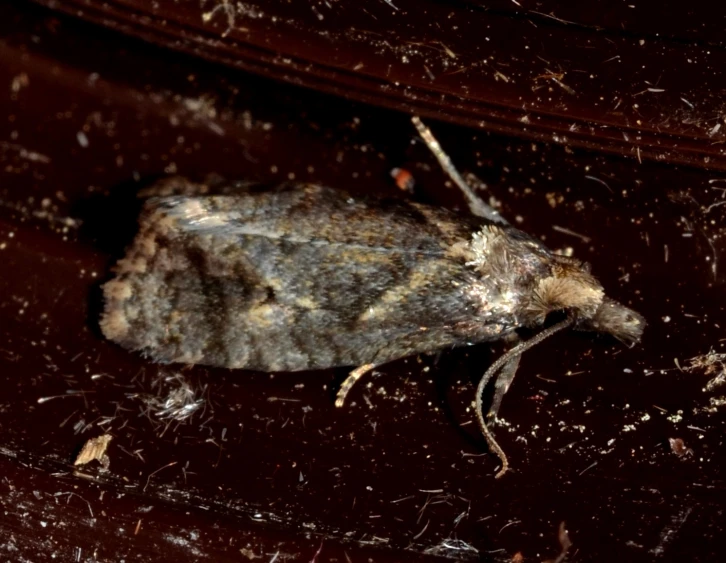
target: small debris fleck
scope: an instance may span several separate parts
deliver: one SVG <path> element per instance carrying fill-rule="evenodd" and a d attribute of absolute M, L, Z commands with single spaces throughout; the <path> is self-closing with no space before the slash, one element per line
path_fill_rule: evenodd
<path fill-rule="evenodd" d="M 563 563 L 567 559 L 567 555 L 569 550 L 572 546 L 572 542 L 567 531 L 565 522 L 563 521 L 559 524 L 558 533 L 558 540 L 560 544 L 561 550 L 560 554 L 554 559 L 550 559 L 545 562 L 547 563 Z"/>
<path fill-rule="evenodd" d="M 152 385 L 158 393 L 152 394 L 134 394 L 133 397 L 141 400 L 145 406 L 145 414 L 158 419 L 184 423 L 190 421 L 195 413 L 206 406 L 206 397 L 207 385 L 198 387 L 189 382 L 180 372 L 167 375 L 161 375 Z"/>
<path fill-rule="evenodd" d="M 82 131 L 78 131 L 76 137 L 77 135 L 77 140 L 79 144 L 82 148 L 86 148 L 90 145 L 89 140 L 86 134 Z"/>
<path fill-rule="evenodd" d="M 726 383 L 726 354 L 717 353 L 711 349 L 707 354 L 700 355 L 693 358 L 689 359 L 689 365 L 685 371 L 692 371 L 697 370 L 702 371 L 711 378 L 706 384 L 703 390 L 705 392 L 711 392 L 722 386 Z"/>
<path fill-rule="evenodd" d="M 98 460 L 103 470 L 108 470 L 110 463 L 110 459 L 106 454 L 106 450 L 112 438 L 108 433 L 100 436 L 89 439 L 84 445 L 74 462 L 74 466 L 84 465 L 94 460 Z"/>
<path fill-rule="evenodd" d="M 669 442 L 671 450 L 676 455 L 681 458 L 690 457 L 694 454 L 693 449 L 686 447 L 684 440 L 680 438 L 669 438 Z"/>
<path fill-rule="evenodd" d="M 393 168 L 390 172 L 391 177 L 393 178 L 398 188 L 407 193 L 413 193 L 415 185 L 415 180 L 411 172 L 403 168 Z"/>

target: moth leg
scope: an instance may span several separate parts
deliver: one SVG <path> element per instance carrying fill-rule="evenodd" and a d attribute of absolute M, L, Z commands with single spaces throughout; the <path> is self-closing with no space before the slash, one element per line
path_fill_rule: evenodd
<path fill-rule="evenodd" d="M 490 420 L 496 418 L 504 396 L 508 390 L 516 374 L 520 362 L 521 354 L 514 357 L 506 363 L 505 363 L 495 381 L 494 386 L 494 394 L 491 406 L 488 412 L 487 416 Z"/>
<path fill-rule="evenodd" d="M 494 209 L 488 205 L 478 196 L 467 182 L 462 177 L 453 164 L 450 158 L 444 151 L 428 127 L 426 127 L 418 116 L 413 116 L 412 121 L 418 132 L 438 161 L 444 171 L 459 188 L 462 192 L 467 202 L 471 213 L 476 216 L 484 218 L 492 222 L 508 226 L 508 222 Z"/>
<path fill-rule="evenodd" d="M 344 404 L 345 398 L 353 386 L 362 376 L 371 371 L 376 367 L 376 364 L 365 364 L 352 371 L 344 381 L 339 390 L 336 397 L 335 404 L 336 407 L 342 407 Z"/>

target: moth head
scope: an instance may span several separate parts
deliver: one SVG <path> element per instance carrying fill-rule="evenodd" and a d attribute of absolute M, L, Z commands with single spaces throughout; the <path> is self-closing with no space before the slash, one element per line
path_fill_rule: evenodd
<path fill-rule="evenodd" d="M 588 319 L 594 316 L 603 302 L 604 296 L 604 290 L 598 281 L 590 274 L 589 266 L 571 258 L 557 256 L 551 264 L 549 274 L 536 280 L 527 307 L 528 323 L 533 325 L 543 323 L 546 316 L 553 311 L 567 310 L 577 319 Z"/>
<path fill-rule="evenodd" d="M 577 330 L 584 330 L 608 333 L 629 346 L 639 343 L 646 324 L 645 320 L 640 314 L 605 296 L 592 317 L 580 319 L 576 326 Z"/>

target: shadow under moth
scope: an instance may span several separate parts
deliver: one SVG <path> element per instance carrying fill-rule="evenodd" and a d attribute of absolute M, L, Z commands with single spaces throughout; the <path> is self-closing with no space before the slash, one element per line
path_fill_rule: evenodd
<path fill-rule="evenodd" d="M 529 340 L 516 344 L 487 369 L 478 386 L 475 401 L 477 419 L 491 450 L 502 462 L 497 478 L 510 467 L 506 456 L 487 427 L 482 404 L 483 389 L 494 378 L 495 393 L 489 415 L 494 417 L 516 371 L 522 352 L 565 327 L 608 333 L 631 345 L 639 341 L 646 322 L 639 314 L 608 297 L 585 263 L 552 252 L 536 239 L 509 225 L 498 213 L 484 204 L 461 178 L 429 130 L 415 117 L 416 128 L 456 184 L 464 191 L 473 215 L 465 218 L 450 211 L 409 201 L 364 199 L 318 185 L 287 185 L 265 192 L 227 190 L 225 195 L 201 195 L 205 188 L 180 178 L 165 179 L 155 192 L 173 194 L 149 199 L 143 208 L 135 240 L 115 268 L 115 277 L 104 285 L 105 309 L 100 322 L 104 336 L 126 348 L 140 351 L 153 360 L 265 371 L 294 371 L 358 365 L 342 385 L 335 404 L 340 407 L 354 382 L 378 365 L 403 357 L 505 338 L 516 341 L 516 329 L 543 327 L 550 312 L 566 312 L 565 320 L 544 329 Z"/>

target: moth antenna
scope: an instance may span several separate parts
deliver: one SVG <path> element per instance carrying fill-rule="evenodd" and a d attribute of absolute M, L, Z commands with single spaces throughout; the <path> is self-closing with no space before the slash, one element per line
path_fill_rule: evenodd
<path fill-rule="evenodd" d="M 481 431 L 491 451 L 496 454 L 503 466 L 494 477 L 499 478 L 509 470 L 509 463 L 506 455 L 495 439 L 492 433 L 487 426 L 483 412 L 483 392 L 490 380 L 509 362 L 556 333 L 573 325 L 576 319 L 574 315 L 569 315 L 566 319 L 542 331 L 528 340 L 520 343 L 506 352 L 488 368 L 478 383 L 475 400 L 475 410 Z"/>
<path fill-rule="evenodd" d="M 450 158 L 444 151 L 428 127 L 426 127 L 418 116 L 412 116 L 411 119 L 419 134 L 438 161 L 444 171 L 454 182 L 461 190 L 464 194 L 472 214 L 503 225 L 509 224 L 498 212 L 484 202 L 476 195 L 474 191 L 458 172 Z"/>

